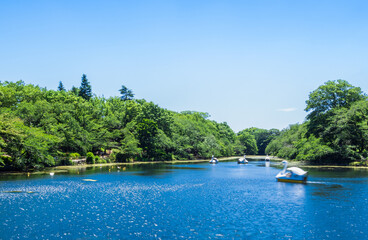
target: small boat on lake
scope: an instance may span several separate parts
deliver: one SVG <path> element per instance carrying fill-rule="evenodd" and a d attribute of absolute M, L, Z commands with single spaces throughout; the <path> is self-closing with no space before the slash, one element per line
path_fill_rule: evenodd
<path fill-rule="evenodd" d="M 248 160 L 246 160 L 246 156 L 245 154 L 243 158 L 239 158 L 238 160 L 238 164 L 247 164 L 248 162 Z"/>
<path fill-rule="evenodd" d="M 284 164 L 284 167 L 282 171 L 276 175 L 277 182 L 278 181 L 285 182 L 304 183 L 307 181 L 307 174 L 309 173 L 297 167 L 293 167 L 287 168 L 288 162 L 284 160 L 283 162 L 282 160 L 282 164 Z"/>
<path fill-rule="evenodd" d="M 82 179 L 82 181 L 89 182 L 96 182 L 98 180 L 90 179 Z"/>
<path fill-rule="evenodd" d="M 213 154 L 212 157 L 210 161 L 208 162 L 211 164 L 217 164 L 218 163 L 218 159 L 216 158 L 214 158 Z"/>
<path fill-rule="evenodd" d="M 270 157 L 267 155 L 265 159 L 266 162 L 269 162 L 270 161 Z"/>

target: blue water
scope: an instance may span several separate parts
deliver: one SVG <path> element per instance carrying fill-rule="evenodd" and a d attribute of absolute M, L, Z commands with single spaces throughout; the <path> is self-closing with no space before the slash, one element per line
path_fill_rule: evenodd
<path fill-rule="evenodd" d="M 319 239 L 368 239 L 368 170 L 317 170 L 309 169 L 309 182 L 305 184 L 282 183 L 275 181 L 275 175 L 281 170 L 272 166 L 266 168 L 263 162 L 251 162 L 247 165 L 239 165 L 235 162 L 221 162 L 217 165 L 203 164 L 177 165 L 154 165 L 131 167 L 125 170 L 114 168 L 97 168 L 80 170 L 70 174 L 14 179 L 2 177 L 0 183 L 0 239 Z M 81 179 L 95 179 L 97 182 L 86 182 Z M 10 193 L 6 191 L 23 191 L 20 193 Z"/>

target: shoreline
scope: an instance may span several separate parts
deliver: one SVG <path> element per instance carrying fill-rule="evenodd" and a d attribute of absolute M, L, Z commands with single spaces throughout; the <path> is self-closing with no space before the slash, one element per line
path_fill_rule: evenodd
<path fill-rule="evenodd" d="M 0 176 L 23 175 L 43 175 L 51 173 L 67 173 L 69 170 L 86 168 L 93 167 L 97 167 L 120 166 L 128 166 L 137 165 L 160 164 L 186 164 L 205 163 L 210 161 L 210 159 L 199 159 L 195 160 L 184 160 L 162 161 L 139 162 L 116 163 L 104 163 L 92 164 L 74 165 L 58 166 L 45 168 L 44 170 L 31 172 L 24 172 L 8 171 L 0 172 Z M 233 161 L 239 158 L 235 156 L 229 157 L 220 158 L 217 160 L 224 162 L 229 161 Z"/>
<path fill-rule="evenodd" d="M 46 168 L 42 171 L 26 172 L 6 171 L 2 172 L 0 170 L 0 176 L 33 175 L 43 175 L 53 173 L 68 173 L 69 170 L 86 168 L 93 167 L 123 166 L 141 165 L 154 164 L 173 164 L 171 165 L 180 164 L 188 164 L 205 163 L 210 161 L 210 159 L 198 159 L 196 160 L 184 160 L 162 161 L 139 162 L 119 163 L 110 163 L 88 164 L 78 165 L 58 166 Z M 307 168 L 331 168 L 360 169 L 364 169 L 368 170 L 368 167 L 364 166 L 355 166 L 333 165 L 306 165 L 302 162 L 288 160 L 291 167 L 292 166 L 299 166 Z M 255 161 L 265 159 L 266 155 L 250 155 L 245 158 L 251 161 Z M 243 156 L 234 156 L 228 157 L 218 158 L 219 162 L 223 162 L 234 161 Z M 270 156 L 272 161 L 276 162 L 280 162 L 285 159 Z"/>

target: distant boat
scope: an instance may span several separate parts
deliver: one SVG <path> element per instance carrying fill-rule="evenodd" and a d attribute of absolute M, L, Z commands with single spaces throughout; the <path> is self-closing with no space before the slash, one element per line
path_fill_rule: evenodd
<path fill-rule="evenodd" d="M 98 180 L 90 179 L 82 179 L 82 181 L 91 182 L 96 182 Z"/>
<path fill-rule="evenodd" d="M 243 158 L 239 158 L 238 160 L 238 164 L 247 164 L 248 162 L 248 160 L 246 160 L 246 156 L 245 154 Z"/>
<path fill-rule="evenodd" d="M 265 159 L 265 161 L 269 161 L 268 162 L 270 161 L 270 157 L 267 155 Z"/>
<path fill-rule="evenodd" d="M 50 176 L 54 176 L 54 172 L 52 172 L 51 171 Z"/>
<path fill-rule="evenodd" d="M 215 159 L 213 155 L 212 154 L 212 159 L 208 162 L 211 164 L 217 164 L 218 163 L 218 159 L 216 157 Z"/>
<path fill-rule="evenodd" d="M 282 163 L 284 166 L 283 170 L 278 174 L 276 176 L 277 181 L 285 182 L 304 183 L 307 181 L 307 174 L 309 173 L 297 167 L 293 167 L 287 168 L 288 162 L 284 160 Z"/>

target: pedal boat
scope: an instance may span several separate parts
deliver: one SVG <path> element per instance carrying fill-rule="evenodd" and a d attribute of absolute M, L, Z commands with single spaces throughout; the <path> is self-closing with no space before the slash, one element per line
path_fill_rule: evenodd
<path fill-rule="evenodd" d="M 217 164 L 218 163 L 218 159 L 216 158 L 214 158 L 213 154 L 212 157 L 210 161 L 208 162 L 211 164 Z"/>
<path fill-rule="evenodd" d="M 247 164 L 248 162 L 248 160 L 246 160 L 246 156 L 245 154 L 243 158 L 239 158 L 238 160 L 238 164 Z"/>
<path fill-rule="evenodd" d="M 282 171 L 276 175 L 277 182 L 278 181 L 283 182 L 302 183 L 306 183 L 308 175 L 308 172 L 305 171 L 297 167 L 293 167 L 287 168 L 288 162 L 284 160 L 284 161 L 281 162 L 284 164 L 284 167 Z"/>

